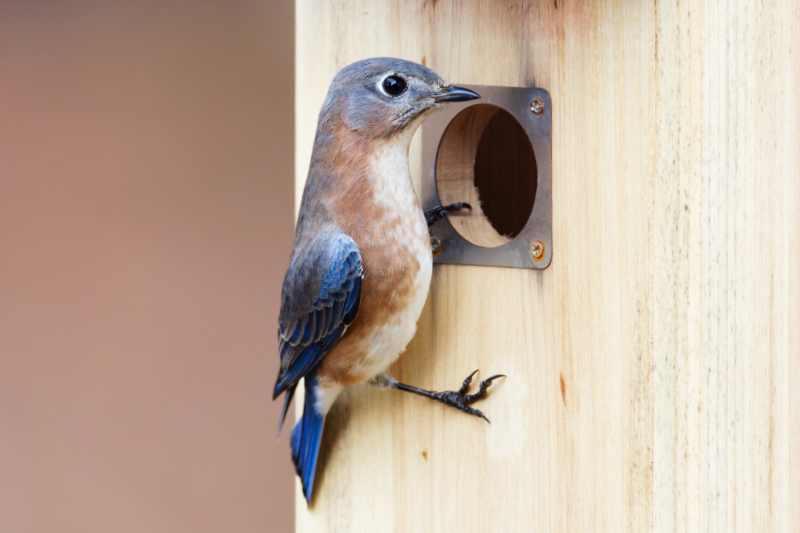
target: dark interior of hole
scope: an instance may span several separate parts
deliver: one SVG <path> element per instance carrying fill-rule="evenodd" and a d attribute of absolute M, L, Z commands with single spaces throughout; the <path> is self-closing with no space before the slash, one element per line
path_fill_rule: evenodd
<path fill-rule="evenodd" d="M 482 210 L 496 231 L 502 235 L 512 238 L 519 234 L 529 219 L 534 203 L 538 179 L 536 161 L 532 146 L 521 125 L 507 112 L 500 110 L 488 123 L 483 133 L 477 149 L 474 168 L 474 182 L 479 192 Z"/>

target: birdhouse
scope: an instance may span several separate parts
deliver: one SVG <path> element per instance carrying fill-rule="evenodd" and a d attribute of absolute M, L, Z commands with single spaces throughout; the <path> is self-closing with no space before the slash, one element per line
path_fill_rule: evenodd
<path fill-rule="evenodd" d="M 439 243 L 429 295 L 414 340 L 390 372 L 400 380 L 433 390 L 452 387 L 477 367 L 483 375 L 506 374 L 480 406 L 492 424 L 415 396 L 358 385 L 343 392 L 327 416 L 313 500 L 308 508 L 298 486 L 297 532 L 392 532 L 795 531 L 800 523 L 800 92 L 800 36 L 797 3 L 718 5 L 712 2 L 450 1 L 297 0 L 296 131 L 297 202 L 306 178 L 317 119 L 330 80 L 344 66 L 366 57 L 393 56 L 425 64 L 449 81 L 493 97 L 454 105 L 430 117 L 411 144 L 411 170 L 423 205 L 464 201 L 475 204 L 472 214 L 451 215 L 432 231 Z"/>

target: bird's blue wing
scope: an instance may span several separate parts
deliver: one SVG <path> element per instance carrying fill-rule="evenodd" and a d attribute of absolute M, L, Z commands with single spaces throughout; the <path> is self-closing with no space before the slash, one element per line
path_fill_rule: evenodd
<path fill-rule="evenodd" d="M 281 311 L 279 321 L 279 347 L 281 364 L 273 398 L 288 390 L 281 425 L 298 382 L 315 368 L 324 354 L 332 348 L 355 318 L 360 304 L 362 271 L 361 257 L 358 247 L 352 239 L 340 231 L 322 232 L 312 239 L 307 239 L 295 247 L 283 286 Z"/>

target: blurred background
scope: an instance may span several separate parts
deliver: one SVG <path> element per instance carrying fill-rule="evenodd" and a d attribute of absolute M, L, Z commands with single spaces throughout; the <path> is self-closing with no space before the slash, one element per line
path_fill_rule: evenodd
<path fill-rule="evenodd" d="M 293 182 L 294 6 L 290 1 L 208 0 L 72 1 L 0 0 L 0 532 L 280 532 L 293 530 L 293 476 L 287 434 L 276 442 L 279 407 L 270 400 L 277 368 L 276 335 L 280 285 L 293 238 Z"/>

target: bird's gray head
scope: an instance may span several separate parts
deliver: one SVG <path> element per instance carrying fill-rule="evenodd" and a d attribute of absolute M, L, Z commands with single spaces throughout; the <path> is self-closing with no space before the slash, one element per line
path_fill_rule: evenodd
<path fill-rule="evenodd" d="M 340 119 L 347 128 L 370 138 L 385 138 L 401 132 L 414 129 L 428 113 L 448 102 L 465 101 L 480 98 L 478 94 L 470 90 L 450 85 L 429 68 L 413 62 L 392 58 L 373 58 L 354 63 L 344 68 L 335 76 L 322 109 L 321 122 Z"/>

